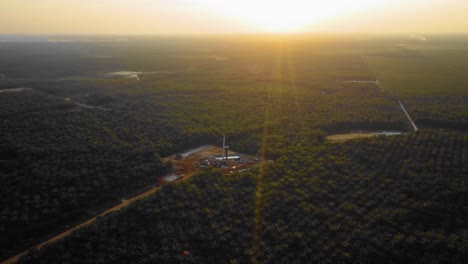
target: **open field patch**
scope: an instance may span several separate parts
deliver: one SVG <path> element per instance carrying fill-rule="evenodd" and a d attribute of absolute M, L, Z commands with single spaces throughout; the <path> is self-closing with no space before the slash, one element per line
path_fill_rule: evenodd
<path fill-rule="evenodd" d="M 332 141 L 344 141 L 352 139 L 363 138 L 373 137 L 380 136 L 394 136 L 403 134 L 401 132 L 393 131 L 382 131 L 380 132 L 360 132 L 350 133 L 340 134 L 330 135 L 326 137 L 327 140 Z"/>
<path fill-rule="evenodd" d="M 188 178 L 204 170 L 211 168 L 216 168 L 221 169 L 223 173 L 230 174 L 241 171 L 246 171 L 257 165 L 261 164 L 261 158 L 254 156 L 240 153 L 230 150 L 226 159 L 222 148 L 214 146 L 207 145 L 165 158 L 163 160 L 170 168 L 168 174 L 161 177 L 162 182 L 171 182 L 176 180 Z"/>

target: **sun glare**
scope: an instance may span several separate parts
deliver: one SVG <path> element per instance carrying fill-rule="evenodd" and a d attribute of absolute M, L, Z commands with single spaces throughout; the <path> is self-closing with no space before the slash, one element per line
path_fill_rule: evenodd
<path fill-rule="evenodd" d="M 264 0 L 242 0 L 230 1 L 206 0 L 201 2 L 204 7 L 215 13 L 232 18 L 237 19 L 254 27 L 258 30 L 266 32 L 289 32 L 300 31 L 301 28 L 313 25 L 325 20 L 349 14 L 358 11 L 363 11 L 392 1 L 390 0 L 327 0 L 323 1 L 305 0 L 292 0 L 286 1 Z"/>

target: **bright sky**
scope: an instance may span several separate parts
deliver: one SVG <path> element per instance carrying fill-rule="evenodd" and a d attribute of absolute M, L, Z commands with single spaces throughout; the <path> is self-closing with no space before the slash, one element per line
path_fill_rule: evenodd
<path fill-rule="evenodd" d="M 31 34 L 50 33 L 87 34 L 187 34 L 278 32 L 433 32 L 468 32 L 468 0 L 291 0 L 281 1 L 277 0 L 0 0 L 0 34 Z"/>

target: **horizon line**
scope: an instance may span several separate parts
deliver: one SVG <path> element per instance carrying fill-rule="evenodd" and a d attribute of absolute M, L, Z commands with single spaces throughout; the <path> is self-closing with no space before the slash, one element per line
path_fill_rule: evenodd
<path fill-rule="evenodd" d="M 252 36 L 293 36 L 316 35 L 353 35 L 357 34 L 366 35 L 397 35 L 418 34 L 441 35 L 468 35 L 468 31 L 455 31 L 451 32 L 431 31 L 406 31 L 384 32 L 358 31 L 349 32 L 345 31 L 312 31 L 310 32 L 206 32 L 202 33 L 198 32 L 194 33 L 189 32 L 183 33 L 111 33 L 41 33 L 4 33 L 0 32 L 0 36 L 237 36 L 241 35 Z"/>

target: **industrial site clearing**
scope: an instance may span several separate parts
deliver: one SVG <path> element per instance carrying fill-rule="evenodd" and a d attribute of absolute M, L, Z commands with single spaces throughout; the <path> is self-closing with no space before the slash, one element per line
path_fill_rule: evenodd
<path fill-rule="evenodd" d="M 162 160 L 169 166 L 169 173 L 160 178 L 160 182 L 172 182 L 181 179 L 185 179 L 190 177 L 203 170 L 210 168 L 219 168 L 226 174 L 231 174 L 237 172 L 241 172 L 249 170 L 262 162 L 261 157 L 244 154 L 229 150 L 229 146 L 219 147 L 211 145 L 206 145 L 198 148 L 189 150 L 183 153 L 176 154 Z"/>

